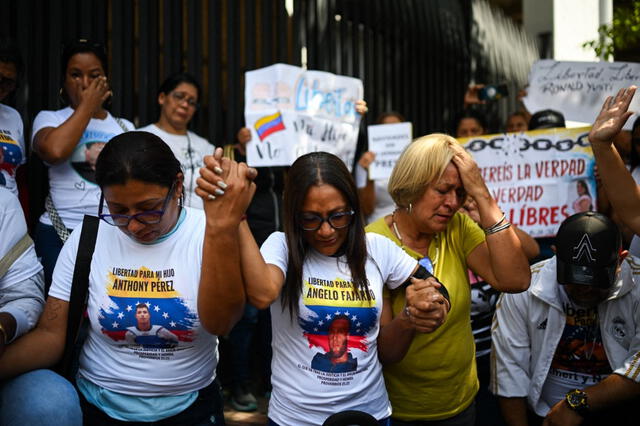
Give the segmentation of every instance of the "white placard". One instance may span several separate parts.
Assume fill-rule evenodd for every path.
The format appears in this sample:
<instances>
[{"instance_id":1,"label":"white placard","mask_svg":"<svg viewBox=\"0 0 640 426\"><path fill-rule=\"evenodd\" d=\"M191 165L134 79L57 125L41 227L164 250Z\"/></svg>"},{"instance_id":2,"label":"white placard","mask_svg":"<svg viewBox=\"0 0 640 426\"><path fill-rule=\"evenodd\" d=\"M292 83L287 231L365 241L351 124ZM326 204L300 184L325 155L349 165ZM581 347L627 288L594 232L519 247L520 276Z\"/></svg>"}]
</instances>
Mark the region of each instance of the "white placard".
<instances>
[{"instance_id":1,"label":"white placard","mask_svg":"<svg viewBox=\"0 0 640 426\"><path fill-rule=\"evenodd\" d=\"M517 133L486 135L458 140L476 161L490 192L509 221L517 225L534 237L554 237L560 224L569 215L588 210L595 210L597 199L597 192L594 172L595 162L587 137L590 127L569 129L548 129Z\"/></svg>"},{"instance_id":2,"label":"white placard","mask_svg":"<svg viewBox=\"0 0 640 426\"><path fill-rule=\"evenodd\" d=\"M369 151L375 153L375 161L370 165L369 172L369 178L372 180L383 180L389 178L398 158L404 149L412 141L412 124L409 122L385 124L368 126L368 141Z\"/></svg>"},{"instance_id":3,"label":"white placard","mask_svg":"<svg viewBox=\"0 0 640 426\"><path fill-rule=\"evenodd\" d=\"M636 63L614 62L568 62L549 60L539 60L533 64L529 76L529 85L527 89L527 95L523 100L527 108L532 114L540 110L551 109L561 112L567 120L589 123L593 123L602 107L603 103L607 96L614 96L620 88L627 87L640 84L640 64ZM640 95L636 95L630 109L635 112L640 112ZM629 130L636 116L628 120L625 128Z\"/></svg>"},{"instance_id":4,"label":"white placard","mask_svg":"<svg viewBox=\"0 0 640 426\"><path fill-rule=\"evenodd\" d=\"M247 161L250 166L258 167L267 166L289 166L300 156L310 152L325 151L338 155L350 169L354 159L361 116L355 112L355 102L363 97L363 86L361 80L320 71L308 71L299 67L283 64L277 64L249 72L245 76L245 120L252 133L252 139L247 146Z\"/></svg>"}]
</instances>

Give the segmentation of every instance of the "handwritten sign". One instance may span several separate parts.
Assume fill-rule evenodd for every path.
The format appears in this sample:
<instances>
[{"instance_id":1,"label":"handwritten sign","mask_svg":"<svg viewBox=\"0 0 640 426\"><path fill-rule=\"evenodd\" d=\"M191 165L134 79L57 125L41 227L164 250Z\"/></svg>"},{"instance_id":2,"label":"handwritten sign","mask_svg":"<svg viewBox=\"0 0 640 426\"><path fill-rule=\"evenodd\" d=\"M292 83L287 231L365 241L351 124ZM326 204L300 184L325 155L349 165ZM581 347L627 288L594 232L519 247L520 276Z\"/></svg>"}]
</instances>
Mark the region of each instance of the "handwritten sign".
<instances>
[{"instance_id":1,"label":"handwritten sign","mask_svg":"<svg viewBox=\"0 0 640 426\"><path fill-rule=\"evenodd\" d=\"M459 141L474 158L491 193L509 220L520 227L534 237L547 237L555 235L560 224L566 217L582 211L595 210L596 202L596 186L594 174L595 161L587 138L590 127L571 129L548 129L519 133L502 134L460 139Z\"/></svg>"},{"instance_id":2,"label":"handwritten sign","mask_svg":"<svg viewBox=\"0 0 640 426\"><path fill-rule=\"evenodd\" d=\"M372 180L383 180L389 178L398 158L404 149L412 140L412 126L410 122L375 125L368 126L368 142L369 150L375 153L375 161L370 165L369 172L369 178Z\"/></svg>"},{"instance_id":3,"label":"handwritten sign","mask_svg":"<svg viewBox=\"0 0 640 426\"><path fill-rule=\"evenodd\" d=\"M359 128L360 117L355 110L356 101L363 98L363 86L360 80L319 71L307 71L299 67L283 64L277 64L246 73L245 102L245 120L252 133L252 140L247 146L247 156L248 164L255 167L268 166L289 166L300 156L310 152L323 151L333 153L342 159L349 168L353 164Z\"/></svg>"},{"instance_id":4,"label":"handwritten sign","mask_svg":"<svg viewBox=\"0 0 640 426\"><path fill-rule=\"evenodd\" d=\"M552 109L562 112L566 120L570 120L591 123L595 120L607 96L614 96L620 88L640 84L640 63L606 62L562 62L551 60L541 60L534 63L529 75L529 85L524 102L527 109L533 113L546 109ZM636 96L630 107L632 111L640 111L640 96ZM631 117L624 128L630 129L635 118Z\"/></svg>"}]
</instances>

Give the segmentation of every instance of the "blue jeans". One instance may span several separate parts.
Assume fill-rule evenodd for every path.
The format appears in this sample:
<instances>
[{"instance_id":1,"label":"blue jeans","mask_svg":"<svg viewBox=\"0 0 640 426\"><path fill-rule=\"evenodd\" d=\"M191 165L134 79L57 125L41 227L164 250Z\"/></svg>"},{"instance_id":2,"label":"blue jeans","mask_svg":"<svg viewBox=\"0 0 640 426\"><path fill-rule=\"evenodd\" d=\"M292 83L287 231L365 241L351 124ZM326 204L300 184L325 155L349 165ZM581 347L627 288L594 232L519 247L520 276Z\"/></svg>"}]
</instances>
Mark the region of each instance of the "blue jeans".
<instances>
[{"instance_id":1,"label":"blue jeans","mask_svg":"<svg viewBox=\"0 0 640 426\"><path fill-rule=\"evenodd\" d=\"M41 369L25 373L12 379L0 383L0 426L18 426L26 425L35 426L55 424L69 426L82 425L82 413L78 395L73 385L61 376L50 370Z\"/></svg>"},{"instance_id":2,"label":"blue jeans","mask_svg":"<svg viewBox=\"0 0 640 426\"><path fill-rule=\"evenodd\" d=\"M45 297L47 294L51 284L53 271L58 257L63 245L63 242L57 234L53 226L43 224L39 222L36 227L34 243L37 256L39 257L44 268L45 280Z\"/></svg>"}]
</instances>

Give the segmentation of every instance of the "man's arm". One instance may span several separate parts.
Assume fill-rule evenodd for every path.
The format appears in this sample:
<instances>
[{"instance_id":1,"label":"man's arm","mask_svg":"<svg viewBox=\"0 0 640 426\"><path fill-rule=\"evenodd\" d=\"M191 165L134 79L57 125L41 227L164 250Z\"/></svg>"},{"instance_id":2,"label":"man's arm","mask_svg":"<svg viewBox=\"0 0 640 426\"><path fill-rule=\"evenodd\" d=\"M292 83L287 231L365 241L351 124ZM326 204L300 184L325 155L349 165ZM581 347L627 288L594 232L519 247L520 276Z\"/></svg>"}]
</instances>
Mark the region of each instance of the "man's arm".
<instances>
[{"instance_id":1,"label":"man's arm","mask_svg":"<svg viewBox=\"0 0 640 426\"><path fill-rule=\"evenodd\" d=\"M49 297L42 315L35 329L19 338L7 347L5 352L0 358L0 380L39 368L47 368L53 366L63 354L64 350L69 303L53 297Z\"/></svg>"},{"instance_id":2,"label":"man's arm","mask_svg":"<svg viewBox=\"0 0 640 426\"><path fill-rule=\"evenodd\" d=\"M526 400L530 387L529 366L531 356L530 339L527 327L528 317L528 303L525 302L530 295L526 292L518 294L502 294L498 301L492 324L492 333L491 376L490 391L499 397L502 415L507 425L512 426L527 425Z\"/></svg>"},{"instance_id":3,"label":"man's arm","mask_svg":"<svg viewBox=\"0 0 640 426\"><path fill-rule=\"evenodd\" d=\"M620 405L640 397L640 383L636 382L621 375L613 373L596 385L583 389L587 396L587 402L589 406L589 411L595 412ZM564 399L554 405L547 415L543 424L545 426L565 426L580 425L585 420L582 416L569 407L568 403Z\"/></svg>"},{"instance_id":4,"label":"man's arm","mask_svg":"<svg viewBox=\"0 0 640 426\"><path fill-rule=\"evenodd\" d=\"M601 110L593 125L589 134L589 138L597 164L599 176L610 202L620 219L636 233L640 233L640 215L637 214L640 209L640 190L626 168L619 154L613 144L613 140L622 129L624 124L632 114L628 109L637 87L632 86L627 89L621 89L615 97L608 97L605 101Z\"/></svg>"},{"instance_id":5,"label":"man's arm","mask_svg":"<svg viewBox=\"0 0 640 426\"><path fill-rule=\"evenodd\" d=\"M10 342L16 338L26 333L35 326L44 308L44 276L42 271L27 279L9 286L2 289L2 305L0 308L0 323L7 334L6 341Z\"/></svg>"},{"instance_id":6,"label":"man's arm","mask_svg":"<svg viewBox=\"0 0 640 426\"><path fill-rule=\"evenodd\" d=\"M500 408L505 424L509 426L528 426L527 411L527 401L526 397L513 397L509 398L505 397L499 397L498 399Z\"/></svg>"}]
</instances>

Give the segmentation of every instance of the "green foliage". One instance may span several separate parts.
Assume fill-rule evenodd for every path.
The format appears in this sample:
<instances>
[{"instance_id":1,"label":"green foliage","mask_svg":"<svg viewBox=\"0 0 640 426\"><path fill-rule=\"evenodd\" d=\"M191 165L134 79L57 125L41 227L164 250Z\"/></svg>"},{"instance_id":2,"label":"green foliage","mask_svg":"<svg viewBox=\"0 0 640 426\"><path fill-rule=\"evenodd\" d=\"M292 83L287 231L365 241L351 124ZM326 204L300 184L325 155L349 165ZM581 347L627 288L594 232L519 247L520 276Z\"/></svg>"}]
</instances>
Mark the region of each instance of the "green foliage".
<instances>
[{"instance_id":1,"label":"green foliage","mask_svg":"<svg viewBox=\"0 0 640 426\"><path fill-rule=\"evenodd\" d=\"M615 8L612 24L600 26L598 30L600 36L599 40L592 40L583 44L583 48L593 49L597 56L609 59L613 57L614 51L619 50L623 50L637 46L640 41L640 1L633 1L632 4Z\"/></svg>"}]
</instances>

